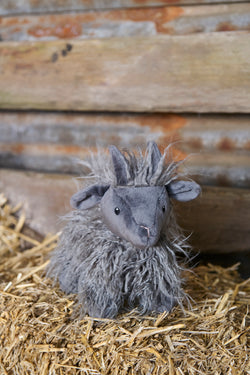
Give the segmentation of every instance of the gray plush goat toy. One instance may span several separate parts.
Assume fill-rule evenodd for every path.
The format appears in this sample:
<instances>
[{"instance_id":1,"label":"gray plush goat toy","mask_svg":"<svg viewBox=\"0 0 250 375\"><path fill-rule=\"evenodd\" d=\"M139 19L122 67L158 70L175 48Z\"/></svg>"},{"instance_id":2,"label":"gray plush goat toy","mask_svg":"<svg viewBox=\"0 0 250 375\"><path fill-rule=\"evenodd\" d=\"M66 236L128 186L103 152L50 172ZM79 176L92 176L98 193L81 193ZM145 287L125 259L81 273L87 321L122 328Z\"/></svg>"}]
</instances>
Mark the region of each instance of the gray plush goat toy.
<instances>
[{"instance_id":1,"label":"gray plush goat toy","mask_svg":"<svg viewBox=\"0 0 250 375\"><path fill-rule=\"evenodd\" d=\"M62 290L68 293L77 293L84 312L94 317L114 318L118 313L136 307L141 314L168 311L177 303L181 303L184 294L180 274L182 269L177 260L176 255L181 252L185 254L188 246L176 223L173 213L171 199L185 202L196 198L200 192L200 186L190 180L179 180L177 170L178 163L165 160L169 150L167 148L162 156L155 142L149 142L144 157L141 152L138 157L128 152L122 153L114 146L110 147L111 160L102 155L92 159L92 163L88 164L96 183L77 192L71 199L71 205L75 210L69 215L67 224L60 238L59 244L51 259L49 275L59 282Z\"/></svg>"}]
</instances>

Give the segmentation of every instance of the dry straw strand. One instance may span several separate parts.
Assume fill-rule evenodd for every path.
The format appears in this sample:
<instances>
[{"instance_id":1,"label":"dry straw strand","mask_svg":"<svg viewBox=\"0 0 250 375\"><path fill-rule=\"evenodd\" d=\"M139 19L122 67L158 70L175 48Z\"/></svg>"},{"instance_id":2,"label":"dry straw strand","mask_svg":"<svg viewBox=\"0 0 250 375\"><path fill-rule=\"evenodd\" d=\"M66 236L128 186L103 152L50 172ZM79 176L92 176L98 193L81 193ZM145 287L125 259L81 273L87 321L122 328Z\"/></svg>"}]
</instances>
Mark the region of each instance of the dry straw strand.
<instances>
[{"instance_id":1,"label":"dry straw strand","mask_svg":"<svg viewBox=\"0 0 250 375\"><path fill-rule=\"evenodd\" d=\"M157 316L138 316L135 311L120 316L115 320L85 317L81 320L77 319L78 306L73 295L67 296L55 285L45 277L45 268L48 262L48 255L56 246L57 234L41 240L23 233L25 225L24 215L16 216L17 210L12 208L5 197L0 193L0 350L0 373L4 375L118 375L158 375L239 374L250 375L249 356L250 342L249 327L250 280L241 280L237 271L237 265L229 268L212 265L196 267L193 272L186 275L188 292L194 300L192 310L186 306L185 311L177 306L171 313L164 313Z\"/></svg>"}]
</instances>

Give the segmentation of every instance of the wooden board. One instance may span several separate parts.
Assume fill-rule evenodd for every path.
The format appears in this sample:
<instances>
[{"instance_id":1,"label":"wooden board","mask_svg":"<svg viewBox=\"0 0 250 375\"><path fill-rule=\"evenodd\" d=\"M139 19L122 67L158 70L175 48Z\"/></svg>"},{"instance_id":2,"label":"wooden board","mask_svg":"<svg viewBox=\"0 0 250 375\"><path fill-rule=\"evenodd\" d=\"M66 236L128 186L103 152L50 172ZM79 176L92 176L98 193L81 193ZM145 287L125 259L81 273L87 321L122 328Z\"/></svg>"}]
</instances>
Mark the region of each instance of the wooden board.
<instances>
[{"instance_id":1,"label":"wooden board","mask_svg":"<svg viewBox=\"0 0 250 375\"><path fill-rule=\"evenodd\" d=\"M250 155L237 155L229 153L223 154L218 154L204 153L200 154L193 155L191 159L186 162L186 168L189 175L199 182L203 184L219 186L231 186L245 188L250 188Z\"/></svg>"},{"instance_id":2,"label":"wooden board","mask_svg":"<svg viewBox=\"0 0 250 375\"><path fill-rule=\"evenodd\" d=\"M238 4L227 4L195 6L175 6L148 8L119 9L104 11L93 11L82 13L31 15L7 17L3 17L0 21L1 28L0 35L2 41L25 41L67 39L69 38L76 39L139 36L152 36L160 34L182 35L196 33L203 33L231 31L250 30L250 4L244 3Z\"/></svg>"},{"instance_id":3,"label":"wooden board","mask_svg":"<svg viewBox=\"0 0 250 375\"><path fill-rule=\"evenodd\" d=\"M54 233L60 230L60 216L65 215L69 210L69 198L77 189L77 185L73 182L72 177L57 175L50 174L46 175L42 174L29 172L25 173L0 169L0 191L4 193L11 201L15 205L16 202L24 204L22 207L27 219L27 224L35 231L41 234Z\"/></svg>"},{"instance_id":4,"label":"wooden board","mask_svg":"<svg viewBox=\"0 0 250 375\"><path fill-rule=\"evenodd\" d=\"M185 165L191 175L200 182L204 184L250 188L250 134L249 130L250 116L223 115L219 116L204 115L140 114L77 114L36 113L0 113L0 167L48 172L71 173L76 174L83 173L76 160L87 158L90 150L94 153L98 144L105 149L111 144L115 144L121 148L131 148L136 149L137 145L144 148L148 140L155 140L163 150L169 143L174 142L173 150L174 156L180 159L188 158Z\"/></svg>"},{"instance_id":5,"label":"wooden board","mask_svg":"<svg viewBox=\"0 0 250 375\"><path fill-rule=\"evenodd\" d=\"M64 42L66 41L13 43L1 42L0 47L0 69L1 73L0 90L0 108L11 109L23 109L121 111L151 111L202 112L238 112L245 113L249 111L250 93L250 52L249 33L216 33L174 37L164 36L141 38L119 38Z\"/></svg>"},{"instance_id":6,"label":"wooden board","mask_svg":"<svg viewBox=\"0 0 250 375\"><path fill-rule=\"evenodd\" d=\"M20 170L28 170L58 173L67 173L75 175L81 175L87 172L81 165L79 161L82 159L88 160L89 156L89 149L75 146L47 145L35 144L31 145L15 144L0 147L0 168L8 168ZM204 184L214 186L233 187L250 188L250 155L245 156L225 154L201 154L197 153L189 157L182 168L183 171L198 182ZM176 155L184 153L174 150Z\"/></svg>"},{"instance_id":7,"label":"wooden board","mask_svg":"<svg viewBox=\"0 0 250 375\"><path fill-rule=\"evenodd\" d=\"M182 205L178 204L178 212L179 222L182 227L192 232L192 236L191 241L195 248L203 252L228 253L233 252L250 251L250 233L249 229L250 211L250 190L246 189L236 189L212 187L207 187L203 186L203 191L201 197L196 200Z\"/></svg>"},{"instance_id":8,"label":"wooden board","mask_svg":"<svg viewBox=\"0 0 250 375\"><path fill-rule=\"evenodd\" d=\"M4 168L19 169L57 173L67 173L77 175L86 173L87 171L81 167L80 160L89 158L89 148L85 148L76 146L48 145L35 144L31 145L15 144L0 147L0 168ZM187 159L182 170L201 184L216 186L250 188L250 155L245 156L225 154L217 154L205 153L201 154L197 153ZM183 153L175 149L175 154L182 157Z\"/></svg>"},{"instance_id":9,"label":"wooden board","mask_svg":"<svg viewBox=\"0 0 250 375\"><path fill-rule=\"evenodd\" d=\"M183 152L189 153L204 152L214 154L219 152L222 153L234 155L249 155L250 151L250 133L249 129L250 123L250 115L206 115L190 115L178 116L186 120L182 126L178 130L178 138L181 142L180 146Z\"/></svg>"},{"instance_id":10,"label":"wooden board","mask_svg":"<svg viewBox=\"0 0 250 375\"><path fill-rule=\"evenodd\" d=\"M197 115L160 113L149 114L127 113L82 113L16 112L2 111L0 115L0 145L17 144L48 144L67 145L94 148L100 141L104 148L113 142L120 147L129 147L144 146L148 139L154 139L163 146L170 142L178 141L177 147L184 152L185 157L188 153L202 152L240 154L250 154L250 115L219 115L201 114Z\"/></svg>"},{"instance_id":11,"label":"wooden board","mask_svg":"<svg viewBox=\"0 0 250 375\"><path fill-rule=\"evenodd\" d=\"M169 5L176 4L174 5L189 4L195 5L200 4L227 3L232 3L248 2L243 0L117 0L104 0L100 1L90 0L69 0L43 0L42 2L37 0L5 0L0 3L0 15L20 14L27 13L43 13L54 12L77 11L89 10L93 9L97 10L119 8L147 7Z\"/></svg>"},{"instance_id":12,"label":"wooden board","mask_svg":"<svg viewBox=\"0 0 250 375\"><path fill-rule=\"evenodd\" d=\"M249 229L250 209L250 190L204 187L202 194L197 200L190 202L177 205L178 222L185 228L187 234L193 231L192 242L196 249L203 252L230 253L229 252L249 251L250 247L250 233ZM29 225L32 229L40 233L45 234L49 232L56 232L62 228L62 223L59 219L60 215L64 215L70 210L69 203L69 199L72 194L77 191L76 182L73 181L71 177L59 175L28 173L4 170L0 170L0 191L5 193L14 205L23 201L23 207L25 211Z\"/></svg>"}]
</instances>

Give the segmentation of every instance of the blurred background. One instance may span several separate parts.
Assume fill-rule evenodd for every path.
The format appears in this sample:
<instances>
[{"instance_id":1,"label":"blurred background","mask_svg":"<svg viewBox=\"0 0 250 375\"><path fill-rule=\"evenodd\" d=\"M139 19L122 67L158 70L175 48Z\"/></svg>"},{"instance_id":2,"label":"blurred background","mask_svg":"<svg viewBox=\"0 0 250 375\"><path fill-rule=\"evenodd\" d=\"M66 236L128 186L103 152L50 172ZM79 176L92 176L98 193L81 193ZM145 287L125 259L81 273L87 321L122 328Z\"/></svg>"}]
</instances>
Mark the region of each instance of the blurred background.
<instances>
[{"instance_id":1,"label":"blurred background","mask_svg":"<svg viewBox=\"0 0 250 375\"><path fill-rule=\"evenodd\" d=\"M155 140L162 150L170 143L174 142L173 153L177 159L187 158L185 166L192 177L202 185L203 193L199 199L176 208L180 225L188 232L192 231L191 242L204 261L216 261L228 265L241 261L242 276L246 276L250 268L250 91L250 1L224 0L126 0L51 0L6 0L0 3L0 191L14 204L23 203L29 229L39 236L60 230L60 217L69 211L69 197L78 189L72 178L81 172L75 159L88 157L89 150L95 152L97 145L105 149L111 144L124 148L134 149L138 146L143 148L148 140Z\"/></svg>"}]
</instances>

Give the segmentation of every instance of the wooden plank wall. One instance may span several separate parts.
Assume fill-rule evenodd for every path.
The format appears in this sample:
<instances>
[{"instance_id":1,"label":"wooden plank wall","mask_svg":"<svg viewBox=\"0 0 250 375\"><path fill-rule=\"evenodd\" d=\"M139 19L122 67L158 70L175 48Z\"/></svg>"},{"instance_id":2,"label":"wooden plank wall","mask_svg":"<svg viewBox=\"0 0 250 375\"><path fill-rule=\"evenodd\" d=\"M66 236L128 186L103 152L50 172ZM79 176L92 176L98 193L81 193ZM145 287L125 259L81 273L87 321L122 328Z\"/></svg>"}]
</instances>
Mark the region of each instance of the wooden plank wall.
<instances>
[{"instance_id":1,"label":"wooden plank wall","mask_svg":"<svg viewBox=\"0 0 250 375\"><path fill-rule=\"evenodd\" d=\"M0 187L14 203L24 200L31 227L41 233L59 229L57 217L67 211L69 204L64 202L76 188L69 175L76 175L80 171L75 159L88 157L89 149L95 150L97 144L105 148L111 143L121 147L144 146L147 140L156 140L162 149L170 142L174 142L174 156L179 159L187 158L185 166L193 177L205 187L202 197L195 203L179 208L180 223L188 230L193 230L194 246L200 250L224 252L250 249L248 222L250 218L250 53L250 2L197 0L161 1L96 1L70 0L58 1L8 0L0 4L0 169ZM54 198L55 205L47 197L55 197L57 188L61 197Z\"/></svg>"},{"instance_id":2,"label":"wooden plank wall","mask_svg":"<svg viewBox=\"0 0 250 375\"><path fill-rule=\"evenodd\" d=\"M83 11L95 9L95 10L121 8L156 7L164 5L170 5L174 4L181 5L190 4L194 5L220 3L232 3L249 2L246 0L162 0L164 1L156 0L86 0L43 0L42 2L35 0L6 0L0 4L0 15L20 14L27 13L38 13L74 11Z\"/></svg>"},{"instance_id":3,"label":"wooden plank wall","mask_svg":"<svg viewBox=\"0 0 250 375\"><path fill-rule=\"evenodd\" d=\"M177 216L181 225L189 235L193 231L192 242L195 248L207 253L212 251L218 253L228 253L234 251L248 251L249 247L250 235L249 226L242 223L248 222L249 216L250 194L249 190L245 189L223 189L216 187L208 187L204 186L202 194L198 199L192 202L176 204L176 208ZM0 170L0 188L1 192L8 185L8 196L15 203L17 199L17 187L18 189L18 199L23 202L27 220L35 231L42 234L53 233L64 225L64 222L60 220L60 215L65 215L70 209L68 198L75 192L79 183L68 175L50 174L45 174L34 172L25 173L18 171L14 171ZM235 211L237 211L237 220L235 220Z\"/></svg>"},{"instance_id":4,"label":"wooden plank wall","mask_svg":"<svg viewBox=\"0 0 250 375\"><path fill-rule=\"evenodd\" d=\"M122 111L127 110L137 112L194 112L198 110L202 112L247 113L249 109L250 87L250 52L249 33L235 33L225 34L219 33L216 37L212 34L197 34L191 38L187 36L177 36L137 37L76 41L65 43L65 41L18 43L1 42L0 48L2 75L0 83L0 108L23 109L105 111Z\"/></svg>"},{"instance_id":5,"label":"wooden plank wall","mask_svg":"<svg viewBox=\"0 0 250 375\"><path fill-rule=\"evenodd\" d=\"M163 149L169 142L176 142L174 148L176 157L180 159L187 158L185 165L196 180L203 184L231 187L250 187L250 134L249 129L250 115L212 115L148 114L91 114L28 113L15 113L1 112L0 116L1 132L0 167L17 168L36 171L68 173L79 174L79 169L76 159L88 157L89 148L94 150L98 145L106 149L111 142L122 148L130 147L135 149L137 146L144 147L148 139L155 140Z\"/></svg>"},{"instance_id":6,"label":"wooden plank wall","mask_svg":"<svg viewBox=\"0 0 250 375\"><path fill-rule=\"evenodd\" d=\"M197 6L166 6L162 7L115 9L99 11L90 11L83 13L62 13L10 16L1 18L1 41L29 41L67 39L86 39L135 36L176 35L187 35L195 33L204 33L234 31L249 31L250 27L250 5L245 3L232 4L200 5L201 0Z\"/></svg>"}]
</instances>

